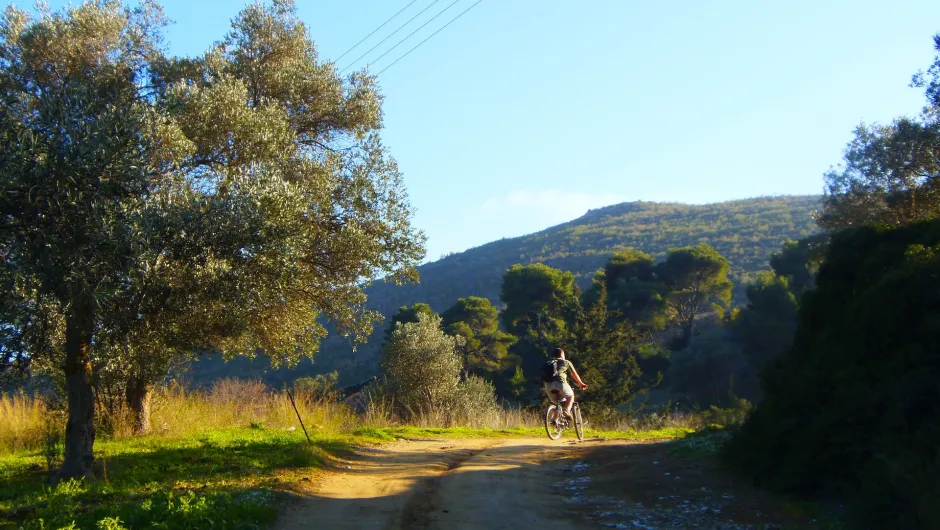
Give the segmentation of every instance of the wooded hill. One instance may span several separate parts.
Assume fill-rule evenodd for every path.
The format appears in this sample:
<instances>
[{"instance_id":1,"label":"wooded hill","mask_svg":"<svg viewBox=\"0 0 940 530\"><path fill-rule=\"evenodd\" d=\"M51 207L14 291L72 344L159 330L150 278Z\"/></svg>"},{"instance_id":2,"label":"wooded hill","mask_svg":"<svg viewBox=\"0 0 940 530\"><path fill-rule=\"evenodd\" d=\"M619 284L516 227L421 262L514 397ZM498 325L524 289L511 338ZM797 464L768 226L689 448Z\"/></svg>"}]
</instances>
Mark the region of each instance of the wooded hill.
<instances>
[{"instance_id":1,"label":"wooded hill","mask_svg":"<svg viewBox=\"0 0 940 530\"><path fill-rule=\"evenodd\" d=\"M543 263L575 274L582 288L588 286L593 275L614 251L636 248L662 260L669 248L705 243L711 245L729 260L735 288L735 303L743 303L743 284L752 273L768 268L768 258L788 238L796 240L818 232L812 213L820 206L820 196L784 196L756 198L703 205L644 202L628 202L588 211L583 217L529 235L503 239L448 256L419 267L421 283L401 286L379 282L367 289L370 307L389 317L402 305L425 302L438 312L446 311L459 297L483 296L498 304L501 278L512 264ZM264 359L238 359L224 364L216 358L195 363L192 374L195 384L226 376L251 377L261 376L275 384L301 376L338 370L341 384L351 384L376 375L383 325L378 325L369 343L360 345L355 353L345 339L333 334L324 341L314 363L305 360L294 370L270 371Z\"/></svg>"}]
</instances>

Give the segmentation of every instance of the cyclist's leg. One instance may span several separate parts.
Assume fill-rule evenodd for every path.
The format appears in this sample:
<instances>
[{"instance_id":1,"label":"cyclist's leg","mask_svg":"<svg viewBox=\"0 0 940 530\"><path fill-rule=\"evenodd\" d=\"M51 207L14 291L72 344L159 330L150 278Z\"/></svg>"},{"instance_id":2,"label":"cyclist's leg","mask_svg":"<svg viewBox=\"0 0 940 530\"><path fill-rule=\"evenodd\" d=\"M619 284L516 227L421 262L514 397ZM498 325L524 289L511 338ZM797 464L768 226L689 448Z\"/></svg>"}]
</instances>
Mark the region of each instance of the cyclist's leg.
<instances>
[{"instance_id":1,"label":"cyclist's leg","mask_svg":"<svg viewBox=\"0 0 940 530\"><path fill-rule=\"evenodd\" d=\"M565 397L564 401L565 405L565 409L566 415L570 418L574 403L575 402L573 389L571 387L568 383L564 383L562 391Z\"/></svg>"},{"instance_id":2,"label":"cyclist's leg","mask_svg":"<svg viewBox=\"0 0 940 530\"><path fill-rule=\"evenodd\" d=\"M544 384L543 388L551 401L556 404L555 413L555 420L557 421L561 419L561 412L563 408L565 400L564 390L562 386L559 382L550 382Z\"/></svg>"}]
</instances>

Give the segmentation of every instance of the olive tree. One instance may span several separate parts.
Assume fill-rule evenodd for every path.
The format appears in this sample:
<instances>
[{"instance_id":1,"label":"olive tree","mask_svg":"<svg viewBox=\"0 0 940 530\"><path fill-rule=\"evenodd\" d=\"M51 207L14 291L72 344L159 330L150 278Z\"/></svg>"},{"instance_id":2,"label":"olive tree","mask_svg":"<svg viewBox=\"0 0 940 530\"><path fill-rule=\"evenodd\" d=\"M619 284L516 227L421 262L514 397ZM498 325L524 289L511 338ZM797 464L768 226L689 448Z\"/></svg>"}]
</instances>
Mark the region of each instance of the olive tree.
<instances>
[{"instance_id":1,"label":"olive tree","mask_svg":"<svg viewBox=\"0 0 940 530\"><path fill-rule=\"evenodd\" d=\"M4 276L32 301L61 315L63 337L28 353L32 359L61 354L69 410L61 477L91 476L95 430L92 385L95 363L128 366L145 386L169 358L209 349L231 355L269 354L275 364L293 362L316 351L327 319L356 341L368 335L378 315L365 309L363 288L370 279L385 276L399 282L416 278L415 266L423 255L423 235L410 227L411 211L398 168L380 142L381 100L371 77L359 72L342 78L329 63L319 62L314 45L290 2L249 5L233 20L231 32L199 58L167 58L159 40L164 21L159 5L146 1L134 8L104 0L34 16L10 6L0 21L0 172L0 246Z\"/></svg>"},{"instance_id":2,"label":"olive tree","mask_svg":"<svg viewBox=\"0 0 940 530\"><path fill-rule=\"evenodd\" d=\"M451 404L460 384L460 375L463 364L456 352L457 339L441 330L441 317L418 312L416 322L399 323L385 346L381 363L382 371L389 383L389 388L402 408L413 413L420 411L429 412L445 409Z\"/></svg>"}]
</instances>

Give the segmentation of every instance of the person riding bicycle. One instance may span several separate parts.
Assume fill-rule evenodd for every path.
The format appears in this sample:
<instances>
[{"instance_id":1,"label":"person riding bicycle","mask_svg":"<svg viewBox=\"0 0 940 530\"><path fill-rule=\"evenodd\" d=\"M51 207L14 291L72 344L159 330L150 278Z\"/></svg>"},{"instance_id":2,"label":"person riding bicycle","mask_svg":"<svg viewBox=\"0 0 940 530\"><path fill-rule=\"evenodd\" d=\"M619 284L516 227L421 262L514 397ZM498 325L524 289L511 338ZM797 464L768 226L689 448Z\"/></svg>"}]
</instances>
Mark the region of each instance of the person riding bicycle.
<instances>
[{"instance_id":1,"label":"person riding bicycle","mask_svg":"<svg viewBox=\"0 0 940 530\"><path fill-rule=\"evenodd\" d=\"M552 392L556 390L562 394L563 398L559 403L563 403L564 407L563 412L568 419L572 418L571 413L574 403L574 391L568 383L567 376L569 372L574 380L582 390L588 387L582 380L571 362L565 359L565 351L561 348L555 348L553 355L553 359L547 362L543 370L543 387L547 395L552 399Z\"/></svg>"}]
</instances>

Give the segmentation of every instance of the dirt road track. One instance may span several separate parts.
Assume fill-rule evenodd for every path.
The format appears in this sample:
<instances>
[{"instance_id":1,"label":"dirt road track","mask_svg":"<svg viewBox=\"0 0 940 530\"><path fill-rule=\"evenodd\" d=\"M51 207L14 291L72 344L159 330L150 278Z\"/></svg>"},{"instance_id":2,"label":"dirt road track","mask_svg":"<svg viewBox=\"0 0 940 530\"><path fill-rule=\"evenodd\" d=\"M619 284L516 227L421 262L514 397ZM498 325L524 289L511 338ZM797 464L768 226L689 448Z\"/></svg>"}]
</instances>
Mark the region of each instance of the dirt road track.
<instances>
[{"instance_id":1,"label":"dirt road track","mask_svg":"<svg viewBox=\"0 0 940 530\"><path fill-rule=\"evenodd\" d=\"M355 457L337 463L337 469L318 475L302 493L299 503L281 517L275 526L280 530L348 528L379 529L489 529L636 528L651 529L692 528L759 528L770 523L798 521L782 512L779 505L755 492L728 494L731 485L724 476L717 478L696 463L671 461L665 448L625 441L553 442L547 439L462 440L401 441L374 448L363 448ZM684 483L672 476L672 467L687 477Z\"/></svg>"}]
</instances>

